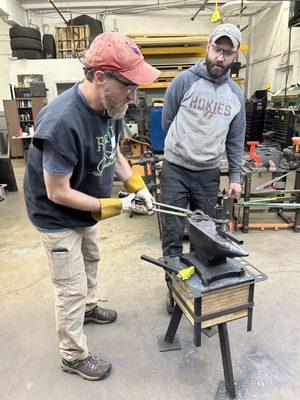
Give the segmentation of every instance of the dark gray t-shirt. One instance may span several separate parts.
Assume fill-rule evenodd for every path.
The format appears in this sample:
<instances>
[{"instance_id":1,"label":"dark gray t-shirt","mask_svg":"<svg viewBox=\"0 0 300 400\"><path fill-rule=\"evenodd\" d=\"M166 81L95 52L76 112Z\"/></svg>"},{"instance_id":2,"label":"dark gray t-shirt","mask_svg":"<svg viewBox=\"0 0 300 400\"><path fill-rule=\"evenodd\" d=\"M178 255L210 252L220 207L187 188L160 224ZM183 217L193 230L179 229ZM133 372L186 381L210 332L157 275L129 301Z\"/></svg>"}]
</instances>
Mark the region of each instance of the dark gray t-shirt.
<instances>
[{"instance_id":1,"label":"dark gray t-shirt","mask_svg":"<svg viewBox=\"0 0 300 400\"><path fill-rule=\"evenodd\" d=\"M29 150L24 180L24 193L27 210L30 219L34 225L41 229L52 230L90 226L96 223L89 212L82 211L59 205L48 199L43 176L43 160L44 144L46 143L45 149L51 149L59 154L60 164L67 170L73 165L73 170L70 182L72 188L86 194L99 198L110 197L114 173L116 144L122 128L122 122L114 120L104 113L97 112L91 108L78 92L79 84L77 84L56 98L40 112L37 120L34 138Z\"/></svg>"},{"instance_id":2,"label":"dark gray t-shirt","mask_svg":"<svg viewBox=\"0 0 300 400\"><path fill-rule=\"evenodd\" d=\"M74 167L74 164L55 149L55 148L49 141L45 141L43 145L43 169L47 171L48 173L56 175L66 175L72 172Z\"/></svg>"},{"instance_id":3,"label":"dark gray t-shirt","mask_svg":"<svg viewBox=\"0 0 300 400\"><path fill-rule=\"evenodd\" d=\"M48 173L56 175L61 175L61 176L69 174L73 171L74 165L70 160L58 152L55 148L49 141L45 141L43 147L43 167ZM79 85L78 88L78 94L86 105L89 106L89 105L82 92Z\"/></svg>"}]
</instances>

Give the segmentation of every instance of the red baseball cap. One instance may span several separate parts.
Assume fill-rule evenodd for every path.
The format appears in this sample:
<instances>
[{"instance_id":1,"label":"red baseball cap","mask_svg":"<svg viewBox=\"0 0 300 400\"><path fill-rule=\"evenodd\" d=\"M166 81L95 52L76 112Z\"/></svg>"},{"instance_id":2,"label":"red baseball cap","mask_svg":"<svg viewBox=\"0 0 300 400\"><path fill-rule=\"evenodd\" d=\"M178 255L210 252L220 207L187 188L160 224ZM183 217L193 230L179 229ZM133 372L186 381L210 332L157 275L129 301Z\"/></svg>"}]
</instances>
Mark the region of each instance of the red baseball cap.
<instances>
[{"instance_id":1,"label":"red baseball cap","mask_svg":"<svg viewBox=\"0 0 300 400\"><path fill-rule=\"evenodd\" d=\"M113 31L103 33L97 36L93 41L85 54L85 61L87 65L98 70L107 71L115 71L134 83L138 85L148 85L154 81L160 75L160 71L149 64L145 62L144 58L136 44L129 38L123 34L118 32Z\"/></svg>"}]
</instances>

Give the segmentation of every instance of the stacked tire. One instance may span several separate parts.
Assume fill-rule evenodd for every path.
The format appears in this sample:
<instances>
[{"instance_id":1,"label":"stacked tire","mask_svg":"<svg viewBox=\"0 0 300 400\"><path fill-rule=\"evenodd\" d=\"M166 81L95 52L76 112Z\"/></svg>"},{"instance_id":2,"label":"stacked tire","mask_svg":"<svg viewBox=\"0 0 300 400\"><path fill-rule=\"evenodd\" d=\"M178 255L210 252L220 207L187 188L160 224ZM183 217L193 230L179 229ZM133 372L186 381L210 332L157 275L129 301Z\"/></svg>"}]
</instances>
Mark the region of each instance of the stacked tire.
<instances>
[{"instance_id":1,"label":"stacked tire","mask_svg":"<svg viewBox=\"0 0 300 400\"><path fill-rule=\"evenodd\" d=\"M41 36L40 32L36 29L28 27L15 26L10 29L9 33L10 35L10 43L12 51L12 56L21 59L44 59L44 54L42 48Z\"/></svg>"},{"instance_id":2,"label":"stacked tire","mask_svg":"<svg viewBox=\"0 0 300 400\"><path fill-rule=\"evenodd\" d=\"M44 58L49 59L55 59L56 57L56 46L54 38L55 37L51 34L44 34L43 37L43 46Z\"/></svg>"}]
</instances>

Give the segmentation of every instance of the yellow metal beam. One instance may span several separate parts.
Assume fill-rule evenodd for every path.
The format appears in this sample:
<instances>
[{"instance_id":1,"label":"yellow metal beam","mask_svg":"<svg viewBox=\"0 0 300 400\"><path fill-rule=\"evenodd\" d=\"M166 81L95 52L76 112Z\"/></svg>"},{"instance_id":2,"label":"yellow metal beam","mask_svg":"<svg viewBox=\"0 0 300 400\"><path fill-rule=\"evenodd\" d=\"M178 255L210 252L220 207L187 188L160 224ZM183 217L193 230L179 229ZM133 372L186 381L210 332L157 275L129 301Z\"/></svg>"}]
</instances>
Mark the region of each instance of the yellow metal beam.
<instances>
[{"instance_id":1,"label":"yellow metal beam","mask_svg":"<svg viewBox=\"0 0 300 400\"><path fill-rule=\"evenodd\" d=\"M165 82L154 82L151 84L147 86L140 86L139 89L142 90L161 89L165 89L169 86L171 82L169 81ZM243 78L233 78L234 81L238 84L245 84L245 79ZM179 70L178 73L180 72Z\"/></svg>"},{"instance_id":2,"label":"yellow metal beam","mask_svg":"<svg viewBox=\"0 0 300 400\"><path fill-rule=\"evenodd\" d=\"M175 54L194 54L201 55L201 56L206 54L206 46L173 46L175 47L169 46L163 46L159 47L141 47L141 51L143 55L154 55ZM248 52L249 50L249 46L247 45L241 45L239 49L240 52Z\"/></svg>"},{"instance_id":3,"label":"yellow metal beam","mask_svg":"<svg viewBox=\"0 0 300 400\"><path fill-rule=\"evenodd\" d=\"M245 44L243 45L241 45L239 49L239 51L246 52L250 51L249 50L249 45Z\"/></svg>"},{"instance_id":4,"label":"yellow metal beam","mask_svg":"<svg viewBox=\"0 0 300 400\"><path fill-rule=\"evenodd\" d=\"M195 53L191 54L163 54L151 55L144 56L147 61L148 62L152 65L157 60L163 59L170 60L176 60L178 64L178 60L180 57L180 60L188 58L192 58L194 62L190 63L192 64L191 67L197 61L200 59L204 60L205 58L205 53ZM159 66L155 66L158 68L159 70Z\"/></svg>"},{"instance_id":5,"label":"yellow metal beam","mask_svg":"<svg viewBox=\"0 0 300 400\"><path fill-rule=\"evenodd\" d=\"M238 84L243 84L241 85L245 84L245 79L243 78L231 78Z\"/></svg>"},{"instance_id":6,"label":"yellow metal beam","mask_svg":"<svg viewBox=\"0 0 300 400\"><path fill-rule=\"evenodd\" d=\"M164 46L162 47L154 47L142 48L140 49L143 55L155 55L174 54L205 54L205 46L182 46L174 47Z\"/></svg>"},{"instance_id":7,"label":"yellow metal beam","mask_svg":"<svg viewBox=\"0 0 300 400\"><path fill-rule=\"evenodd\" d=\"M202 45L200 44L206 45L208 39L208 35L178 35L174 36L170 35L161 35L159 36L146 37L144 36L133 36L132 39L137 45L143 47L158 46L181 45Z\"/></svg>"},{"instance_id":8,"label":"yellow metal beam","mask_svg":"<svg viewBox=\"0 0 300 400\"><path fill-rule=\"evenodd\" d=\"M153 89L164 89L168 87L171 82L153 82L153 83L147 86L141 86L138 88L142 90Z\"/></svg>"}]
</instances>

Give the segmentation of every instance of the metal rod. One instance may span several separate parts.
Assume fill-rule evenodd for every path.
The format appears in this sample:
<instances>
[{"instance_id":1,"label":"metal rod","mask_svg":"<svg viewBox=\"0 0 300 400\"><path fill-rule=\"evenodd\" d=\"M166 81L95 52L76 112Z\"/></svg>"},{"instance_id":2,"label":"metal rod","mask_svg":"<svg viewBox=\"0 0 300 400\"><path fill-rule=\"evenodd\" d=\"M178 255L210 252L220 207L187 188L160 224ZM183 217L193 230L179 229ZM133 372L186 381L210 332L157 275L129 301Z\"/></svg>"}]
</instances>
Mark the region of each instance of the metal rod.
<instances>
[{"instance_id":1,"label":"metal rod","mask_svg":"<svg viewBox=\"0 0 300 400\"><path fill-rule=\"evenodd\" d=\"M291 200L295 199L295 196L276 196L274 197L268 197L258 198L254 200L248 201L248 203L268 202L272 202L277 200L281 200L283 201L287 200Z\"/></svg>"},{"instance_id":2,"label":"metal rod","mask_svg":"<svg viewBox=\"0 0 300 400\"><path fill-rule=\"evenodd\" d=\"M288 46L287 59L285 73L285 79L284 98L284 106L287 107L287 92L288 86L287 88L290 68L290 64L291 48L291 41L292 27L293 26L289 27L289 35Z\"/></svg>"},{"instance_id":3,"label":"metal rod","mask_svg":"<svg viewBox=\"0 0 300 400\"><path fill-rule=\"evenodd\" d=\"M143 260L153 264L173 273L174 273L178 274L180 270L166 264L164 262L157 259L155 259L146 255L142 255L141 258Z\"/></svg>"},{"instance_id":4,"label":"metal rod","mask_svg":"<svg viewBox=\"0 0 300 400\"><path fill-rule=\"evenodd\" d=\"M252 35L252 17L250 16L248 20L249 21L248 24L249 29L248 34L248 38L247 43L249 47L249 51L246 54L246 63L245 80L244 87L246 98L247 99L249 98L248 89L249 91L250 73L250 58L252 58L252 44L253 40Z\"/></svg>"},{"instance_id":5,"label":"metal rod","mask_svg":"<svg viewBox=\"0 0 300 400\"><path fill-rule=\"evenodd\" d=\"M257 187L256 190L258 190L265 189L265 188L273 183L277 182L278 181L287 176L293 172L298 171L296 170L292 170L285 174L271 180L266 182L262 185Z\"/></svg>"},{"instance_id":6,"label":"metal rod","mask_svg":"<svg viewBox=\"0 0 300 400\"><path fill-rule=\"evenodd\" d=\"M296 193L300 192L300 189L292 189L288 190L286 189L282 190L278 189L272 189L268 190L256 192L251 193L251 195L261 195L259 196L268 195L280 195L284 193Z\"/></svg>"},{"instance_id":7,"label":"metal rod","mask_svg":"<svg viewBox=\"0 0 300 400\"><path fill-rule=\"evenodd\" d=\"M199 13L199 12L204 10L205 8L205 6L208 1L209 0L204 0L203 3L195 14L191 17L191 21L194 21L197 16Z\"/></svg>"},{"instance_id":8,"label":"metal rod","mask_svg":"<svg viewBox=\"0 0 300 400\"><path fill-rule=\"evenodd\" d=\"M52 0L48 0L49 2L55 9L67 25L68 22L67 21L60 11L56 6Z\"/></svg>"},{"instance_id":9,"label":"metal rod","mask_svg":"<svg viewBox=\"0 0 300 400\"><path fill-rule=\"evenodd\" d=\"M258 206L274 208L292 208L290 209L300 208L300 203L272 203L254 202L242 202L241 205L245 207L246 206Z\"/></svg>"},{"instance_id":10,"label":"metal rod","mask_svg":"<svg viewBox=\"0 0 300 400\"><path fill-rule=\"evenodd\" d=\"M165 210L161 209L153 208L152 211L156 211L156 212L168 214L182 217L186 217L189 215L185 213L180 213L178 212Z\"/></svg>"},{"instance_id":11,"label":"metal rod","mask_svg":"<svg viewBox=\"0 0 300 400\"><path fill-rule=\"evenodd\" d=\"M172 209L177 211L181 211L186 213L190 213L190 210L179 207L174 206L162 203L157 202L153 202L153 204L158 206Z\"/></svg>"}]
</instances>

